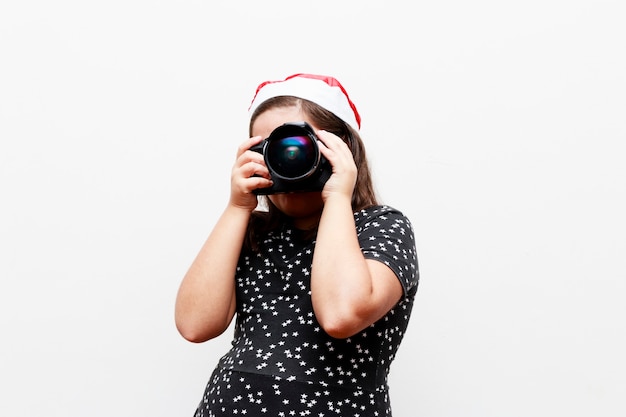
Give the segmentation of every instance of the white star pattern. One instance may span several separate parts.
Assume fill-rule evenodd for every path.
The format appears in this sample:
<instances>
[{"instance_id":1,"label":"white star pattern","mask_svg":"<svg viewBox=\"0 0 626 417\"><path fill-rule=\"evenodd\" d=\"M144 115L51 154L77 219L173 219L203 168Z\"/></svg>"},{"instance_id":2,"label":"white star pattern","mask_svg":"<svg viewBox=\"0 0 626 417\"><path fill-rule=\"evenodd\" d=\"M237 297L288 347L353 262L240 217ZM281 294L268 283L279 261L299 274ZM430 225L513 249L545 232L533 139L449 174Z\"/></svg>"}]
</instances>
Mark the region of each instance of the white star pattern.
<instances>
[{"instance_id":1,"label":"white star pattern","mask_svg":"<svg viewBox=\"0 0 626 417\"><path fill-rule=\"evenodd\" d=\"M203 398L196 411L195 417L219 417L239 414L277 416L357 416L362 417L391 416L387 383L387 376L408 324L419 280L413 230L409 221L403 214L388 206L374 206L355 213L357 233L364 258L380 260L394 271L404 290L404 296L396 306L377 322L348 339L334 339L321 330L313 312L310 296L310 270L315 244L315 239L303 240L294 229L287 226L270 233L260 242L260 252L242 252L236 272L237 311L234 337L230 351L222 357L207 387Z\"/></svg>"}]
</instances>

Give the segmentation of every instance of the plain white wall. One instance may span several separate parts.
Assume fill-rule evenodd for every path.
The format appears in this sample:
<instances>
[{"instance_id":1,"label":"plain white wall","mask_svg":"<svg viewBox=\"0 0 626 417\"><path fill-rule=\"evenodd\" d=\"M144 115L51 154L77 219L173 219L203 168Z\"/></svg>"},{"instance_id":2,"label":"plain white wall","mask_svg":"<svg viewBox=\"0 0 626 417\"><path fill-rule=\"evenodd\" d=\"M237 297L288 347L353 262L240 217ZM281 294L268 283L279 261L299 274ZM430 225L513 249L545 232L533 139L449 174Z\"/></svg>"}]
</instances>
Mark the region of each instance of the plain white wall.
<instances>
[{"instance_id":1,"label":"plain white wall","mask_svg":"<svg viewBox=\"0 0 626 417\"><path fill-rule=\"evenodd\" d=\"M626 164L626 7L622 1L441 1L437 2L323 1L173 2L135 0L98 2L64 1L2 1L0 7L0 416L40 415L64 417L191 416L215 363L229 346L229 335L198 346L184 341L173 327L173 302L179 282L227 200L230 169L236 147L247 135L247 107L258 82L302 71L333 74L343 82L362 113L364 135L382 199L406 212L415 225L422 278L410 329L392 370L391 389L396 417L521 416L623 416L626 412L626 335L624 329L626 282Z\"/></svg>"}]
</instances>

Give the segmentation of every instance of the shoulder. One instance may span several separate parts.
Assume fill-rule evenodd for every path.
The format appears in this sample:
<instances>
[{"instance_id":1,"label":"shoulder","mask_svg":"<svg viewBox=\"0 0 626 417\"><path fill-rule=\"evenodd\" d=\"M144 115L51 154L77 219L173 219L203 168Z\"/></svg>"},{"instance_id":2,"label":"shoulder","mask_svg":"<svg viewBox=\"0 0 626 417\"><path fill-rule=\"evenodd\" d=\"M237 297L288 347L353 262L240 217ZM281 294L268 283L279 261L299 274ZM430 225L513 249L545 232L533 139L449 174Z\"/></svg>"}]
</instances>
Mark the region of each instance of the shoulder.
<instances>
[{"instance_id":1,"label":"shoulder","mask_svg":"<svg viewBox=\"0 0 626 417\"><path fill-rule=\"evenodd\" d=\"M357 228L385 225L396 225L397 228L402 226L408 229L408 231L412 232L412 226L408 217L401 211L389 205L374 205L358 211L354 213L355 221Z\"/></svg>"},{"instance_id":2,"label":"shoulder","mask_svg":"<svg viewBox=\"0 0 626 417\"><path fill-rule=\"evenodd\" d=\"M390 206L383 205L369 207L355 213L355 223L358 239L364 252L370 252L380 253L384 252L388 254L398 251L410 254L407 259L416 263L415 246L415 234L410 220L400 211Z\"/></svg>"},{"instance_id":3,"label":"shoulder","mask_svg":"<svg viewBox=\"0 0 626 417\"><path fill-rule=\"evenodd\" d=\"M419 280L419 275L414 232L410 221L402 212L390 206L384 205L379 205L366 208L355 213L355 220L358 238L364 258L380 261L392 269L400 280L406 295L415 294Z\"/></svg>"}]
</instances>

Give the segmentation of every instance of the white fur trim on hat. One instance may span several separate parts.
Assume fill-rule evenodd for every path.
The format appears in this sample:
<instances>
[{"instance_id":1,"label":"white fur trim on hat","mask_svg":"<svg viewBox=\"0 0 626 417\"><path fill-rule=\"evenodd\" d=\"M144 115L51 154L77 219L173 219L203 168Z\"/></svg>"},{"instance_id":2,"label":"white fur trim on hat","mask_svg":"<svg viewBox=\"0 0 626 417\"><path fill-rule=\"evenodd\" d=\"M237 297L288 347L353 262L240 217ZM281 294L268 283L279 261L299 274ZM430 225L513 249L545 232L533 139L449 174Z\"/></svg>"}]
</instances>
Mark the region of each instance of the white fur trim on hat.
<instances>
[{"instance_id":1,"label":"white fur trim on hat","mask_svg":"<svg viewBox=\"0 0 626 417\"><path fill-rule=\"evenodd\" d=\"M358 131L360 127L360 116L355 106L351 101L346 91L340 83L333 77L309 74L296 74L279 81L267 81L259 85L249 108L250 116L254 112L259 105L268 99L280 96L293 96L308 100L317 104L331 112Z\"/></svg>"}]
</instances>

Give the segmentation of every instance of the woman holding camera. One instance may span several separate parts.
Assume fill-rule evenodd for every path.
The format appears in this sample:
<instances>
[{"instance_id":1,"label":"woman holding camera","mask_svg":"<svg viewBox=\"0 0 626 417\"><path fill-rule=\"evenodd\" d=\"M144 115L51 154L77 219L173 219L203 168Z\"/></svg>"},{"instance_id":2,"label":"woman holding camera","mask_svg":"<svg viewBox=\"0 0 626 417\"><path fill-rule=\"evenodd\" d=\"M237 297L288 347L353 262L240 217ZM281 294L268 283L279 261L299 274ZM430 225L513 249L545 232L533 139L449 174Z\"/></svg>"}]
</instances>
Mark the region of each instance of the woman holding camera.
<instances>
[{"instance_id":1,"label":"woman holding camera","mask_svg":"<svg viewBox=\"0 0 626 417\"><path fill-rule=\"evenodd\" d=\"M409 220L397 209L377 203L363 144L359 135L360 117L344 88L332 77L298 73L285 80L261 83L251 104L250 137L239 146L231 175L231 193L227 206L182 281L176 300L176 325L184 339L201 343L222 334L236 316L233 347L220 359L194 416L361 416L392 416L386 376L406 330L417 289L418 272L413 231ZM296 122L312 126L312 135L289 133L302 140L285 144L287 154L317 151L306 188L300 178L279 178L269 153L267 140L281 126ZM299 163L279 154L276 164ZM261 199L267 209L256 208Z\"/></svg>"}]
</instances>

